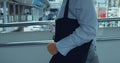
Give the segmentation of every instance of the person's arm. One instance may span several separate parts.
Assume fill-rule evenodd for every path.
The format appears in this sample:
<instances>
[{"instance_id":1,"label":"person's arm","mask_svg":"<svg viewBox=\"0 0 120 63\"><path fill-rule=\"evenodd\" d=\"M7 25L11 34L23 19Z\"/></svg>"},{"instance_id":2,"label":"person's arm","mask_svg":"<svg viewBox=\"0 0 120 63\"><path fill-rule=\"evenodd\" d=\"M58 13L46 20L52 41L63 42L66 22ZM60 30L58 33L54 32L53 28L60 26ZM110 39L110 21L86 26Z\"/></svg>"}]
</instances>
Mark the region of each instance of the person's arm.
<instances>
[{"instance_id":1,"label":"person's arm","mask_svg":"<svg viewBox=\"0 0 120 63\"><path fill-rule=\"evenodd\" d=\"M72 34L68 36L56 43L57 50L63 55L65 55L63 56L67 55L68 52L72 49L78 46L80 46L85 43L88 42L96 37L96 33L98 24L97 23L97 19L94 7L93 2L92 0L78 0L80 1L76 1L78 2L73 4L77 4L77 7L75 9L76 19L77 17L78 22L80 25Z\"/></svg>"}]
</instances>

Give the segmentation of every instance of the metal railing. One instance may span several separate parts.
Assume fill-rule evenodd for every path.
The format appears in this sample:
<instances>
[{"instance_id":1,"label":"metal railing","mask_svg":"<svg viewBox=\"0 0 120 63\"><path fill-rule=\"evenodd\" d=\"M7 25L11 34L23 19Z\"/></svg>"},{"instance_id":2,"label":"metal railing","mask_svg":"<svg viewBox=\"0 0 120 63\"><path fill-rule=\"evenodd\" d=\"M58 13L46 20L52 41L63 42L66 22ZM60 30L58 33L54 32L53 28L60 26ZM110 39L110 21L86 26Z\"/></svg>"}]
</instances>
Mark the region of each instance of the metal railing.
<instances>
[{"instance_id":1,"label":"metal railing","mask_svg":"<svg viewBox=\"0 0 120 63\"><path fill-rule=\"evenodd\" d=\"M120 21L120 17L116 18L108 18L98 19L99 22L105 22L116 21Z\"/></svg>"},{"instance_id":2,"label":"metal railing","mask_svg":"<svg viewBox=\"0 0 120 63\"><path fill-rule=\"evenodd\" d=\"M10 23L0 24L0 27L16 27L17 25L17 27L21 26L25 26L36 25L47 25L52 24L56 21L52 20L47 20L49 21L35 21L27 22L29 21L23 22L14 22ZM116 22L120 21L120 17L118 18L110 18L98 19L99 24L101 22Z\"/></svg>"},{"instance_id":3,"label":"metal railing","mask_svg":"<svg viewBox=\"0 0 120 63\"><path fill-rule=\"evenodd\" d=\"M16 22L12 23L0 24L0 28L3 27L16 27L25 26L38 25L50 25L55 24L55 21L51 20L52 21L40 21L26 22ZM31 45L36 45L45 44L53 41L51 40L47 41L30 41L20 42L16 42L4 43L0 43L0 47L13 46L18 46ZM105 41L116 40L120 40L120 36L117 36L113 37L97 37L97 40L100 41ZM104 19L98 19L99 22L110 22L115 21L116 22L120 21L120 18L108 18Z\"/></svg>"},{"instance_id":4,"label":"metal railing","mask_svg":"<svg viewBox=\"0 0 120 63\"><path fill-rule=\"evenodd\" d=\"M48 20L50 21L37 21L25 22L14 22L12 23L0 24L0 27L16 27L25 26L38 25L50 25L54 24L54 21L52 20Z\"/></svg>"},{"instance_id":5,"label":"metal railing","mask_svg":"<svg viewBox=\"0 0 120 63\"><path fill-rule=\"evenodd\" d=\"M53 40L43 40L41 41L30 41L20 42L16 42L4 43L0 43L0 47L4 47L17 46L23 46L36 45L40 45L47 44L51 42L52 44Z\"/></svg>"}]
</instances>

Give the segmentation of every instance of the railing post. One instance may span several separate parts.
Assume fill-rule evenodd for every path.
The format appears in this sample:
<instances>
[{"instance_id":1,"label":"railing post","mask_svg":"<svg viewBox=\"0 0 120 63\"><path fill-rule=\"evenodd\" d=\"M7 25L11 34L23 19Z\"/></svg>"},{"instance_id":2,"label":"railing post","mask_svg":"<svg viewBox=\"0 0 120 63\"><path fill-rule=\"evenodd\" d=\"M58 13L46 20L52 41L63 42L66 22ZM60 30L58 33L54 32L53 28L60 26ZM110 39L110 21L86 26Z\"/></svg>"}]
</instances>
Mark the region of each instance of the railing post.
<instances>
[{"instance_id":1,"label":"railing post","mask_svg":"<svg viewBox=\"0 0 120 63\"><path fill-rule=\"evenodd\" d=\"M3 8L4 14L3 12L4 16L3 23L7 23L8 22L7 17L7 0L4 0L3 4Z\"/></svg>"},{"instance_id":2,"label":"railing post","mask_svg":"<svg viewBox=\"0 0 120 63\"><path fill-rule=\"evenodd\" d=\"M4 0L3 3L3 24L8 23L7 12L7 0ZM3 29L4 32L6 30L4 26Z\"/></svg>"}]
</instances>

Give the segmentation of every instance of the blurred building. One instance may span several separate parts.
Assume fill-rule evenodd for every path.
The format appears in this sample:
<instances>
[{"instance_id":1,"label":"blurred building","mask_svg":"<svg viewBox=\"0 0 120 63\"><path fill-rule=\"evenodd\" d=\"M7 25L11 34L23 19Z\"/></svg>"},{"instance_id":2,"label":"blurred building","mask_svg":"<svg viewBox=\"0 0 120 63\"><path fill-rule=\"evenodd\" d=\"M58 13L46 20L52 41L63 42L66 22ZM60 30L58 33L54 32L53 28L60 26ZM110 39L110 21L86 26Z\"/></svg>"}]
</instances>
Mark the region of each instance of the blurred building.
<instances>
[{"instance_id":1,"label":"blurred building","mask_svg":"<svg viewBox=\"0 0 120 63\"><path fill-rule=\"evenodd\" d=\"M95 5L98 18L108 18L119 17L120 15L120 0L93 0L95 1Z\"/></svg>"}]
</instances>

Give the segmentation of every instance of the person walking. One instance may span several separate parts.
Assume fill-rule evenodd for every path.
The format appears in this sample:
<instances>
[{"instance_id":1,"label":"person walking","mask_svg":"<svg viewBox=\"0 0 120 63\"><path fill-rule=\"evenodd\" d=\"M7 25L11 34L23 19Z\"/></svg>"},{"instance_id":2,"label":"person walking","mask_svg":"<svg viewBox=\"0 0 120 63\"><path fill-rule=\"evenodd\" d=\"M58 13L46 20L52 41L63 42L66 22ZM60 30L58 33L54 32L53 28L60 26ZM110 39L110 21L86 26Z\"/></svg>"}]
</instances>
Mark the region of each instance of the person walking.
<instances>
[{"instance_id":1,"label":"person walking","mask_svg":"<svg viewBox=\"0 0 120 63\"><path fill-rule=\"evenodd\" d=\"M47 46L49 53L53 55L50 61L50 63L99 63L98 57L96 51L96 34L98 27L98 23L95 10L93 3L93 0L63 0L63 5L62 3L61 9L55 22L56 24L55 33L55 37L54 41L56 42L52 43L49 43Z\"/></svg>"}]
</instances>

